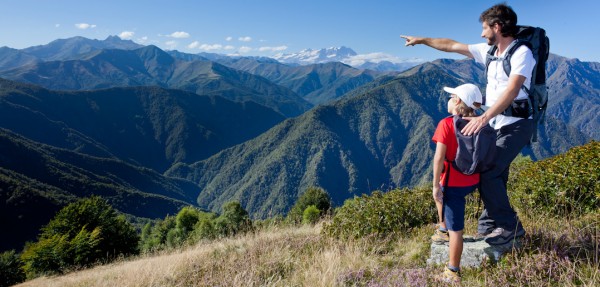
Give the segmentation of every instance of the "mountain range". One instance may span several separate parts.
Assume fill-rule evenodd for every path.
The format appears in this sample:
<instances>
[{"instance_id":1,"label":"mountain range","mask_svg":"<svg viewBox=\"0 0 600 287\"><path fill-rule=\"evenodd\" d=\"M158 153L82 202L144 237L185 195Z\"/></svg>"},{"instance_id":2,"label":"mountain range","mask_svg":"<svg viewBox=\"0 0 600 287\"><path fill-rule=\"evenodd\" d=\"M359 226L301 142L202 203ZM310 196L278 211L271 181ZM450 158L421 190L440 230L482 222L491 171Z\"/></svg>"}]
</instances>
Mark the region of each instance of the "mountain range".
<instances>
[{"instance_id":1,"label":"mountain range","mask_svg":"<svg viewBox=\"0 0 600 287\"><path fill-rule=\"evenodd\" d=\"M368 84L369 88L359 95L344 98L331 104L320 106L296 118L287 120L254 139L223 151L208 159L192 164L177 164L165 173L170 176L184 178L197 183L202 190L198 200L201 206L217 211L224 202L232 198L240 200L250 213L261 218L287 212L297 197L308 187L319 186L328 191L336 205L341 205L345 199L377 189L386 190L401 186L414 186L428 182L433 148L431 138L438 120L446 116L446 106L441 87L459 85L464 81L447 72L448 68L432 63L415 68L419 72L411 71L392 78L387 78ZM536 158L541 158L566 151L570 147L583 144L591 140L589 136L561 120L554 115L549 115L546 124L540 128L540 141L524 152Z\"/></svg>"},{"instance_id":2,"label":"mountain range","mask_svg":"<svg viewBox=\"0 0 600 287\"><path fill-rule=\"evenodd\" d=\"M217 94L224 97L238 101L253 101L271 108L286 116L296 116L309 109L312 105L287 88L277 85L259 76L230 68L211 61L196 61L190 62L180 61L155 46L147 46L133 50L103 49L94 51L80 55L75 59L60 61L52 61L40 62L6 70L0 72L0 77L17 81L40 85L49 89L70 90L91 90L111 87L130 86L156 86L180 89L203 95Z\"/></svg>"},{"instance_id":3,"label":"mountain range","mask_svg":"<svg viewBox=\"0 0 600 287\"><path fill-rule=\"evenodd\" d=\"M401 73L360 69L338 62L292 66L270 58L220 56L163 51L154 46L94 47L84 38L53 41L52 47L36 47L37 53L0 47L0 76L9 79L0 81L0 193L2 217L21 224L7 225L5 230L19 235L10 248L30 239L58 208L80 197L98 193L132 218L161 218L186 204L218 212L224 202L237 199L253 218L265 218L278 214L285 214L307 187L320 186L328 192L337 206L353 196L400 186L415 186L428 181L433 148L430 140L437 122L446 115L445 93L441 88L468 82L484 87L483 69L471 60L442 59L421 64ZM593 140L600 140L598 110L600 102L600 64L551 55L547 68L550 101L545 124L539 128L540 141L524 151L535 159L541 159ZM104 43L120 41L109 37Z\"/></svg>"}]
</instances>

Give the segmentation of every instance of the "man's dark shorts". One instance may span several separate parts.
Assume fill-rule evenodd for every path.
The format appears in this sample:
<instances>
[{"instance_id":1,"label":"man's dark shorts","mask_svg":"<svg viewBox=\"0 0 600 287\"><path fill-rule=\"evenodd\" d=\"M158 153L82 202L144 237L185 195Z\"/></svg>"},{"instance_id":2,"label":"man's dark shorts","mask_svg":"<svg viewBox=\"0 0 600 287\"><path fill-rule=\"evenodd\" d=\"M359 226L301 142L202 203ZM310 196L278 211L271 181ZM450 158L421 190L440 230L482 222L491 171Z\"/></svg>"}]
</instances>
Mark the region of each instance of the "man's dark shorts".
<instances>
[{"instance_id":1,"label":"man's dark shorts","mask_svg":"<svg viewBox=\"0 0 600 287\"><path fill-rule=\"evenodd\" d=\"M443 206L444 218L446 225L447 229L453 231L460 231L464 229L464 221L466 200L465 197L476 189L477 185L473 186L467 187L447 187L443 188Z\"/></svg>"}]
</instances>

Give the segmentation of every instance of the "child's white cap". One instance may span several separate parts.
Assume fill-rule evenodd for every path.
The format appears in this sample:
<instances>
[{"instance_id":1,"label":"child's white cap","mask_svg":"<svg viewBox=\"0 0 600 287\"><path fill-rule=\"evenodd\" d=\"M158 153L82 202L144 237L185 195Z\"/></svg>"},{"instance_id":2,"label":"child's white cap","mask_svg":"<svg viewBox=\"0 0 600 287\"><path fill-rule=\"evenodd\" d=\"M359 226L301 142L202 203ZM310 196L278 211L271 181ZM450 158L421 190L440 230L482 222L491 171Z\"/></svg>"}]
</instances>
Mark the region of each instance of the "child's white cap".
<instances>
[{"instance_id":1,"label":"child's white cap","mask_svg":"<svg viewBox=\"0 0 600 287\"><path fill-rule=\"evenodd\" d=\"M482 96L480 90L476 85L472 84L464 84L454 88L446 87L442 88L448 93L457 95L466 105L474 109L477 109L473 103L482 103Z\"/></svg>"}]
</instances>

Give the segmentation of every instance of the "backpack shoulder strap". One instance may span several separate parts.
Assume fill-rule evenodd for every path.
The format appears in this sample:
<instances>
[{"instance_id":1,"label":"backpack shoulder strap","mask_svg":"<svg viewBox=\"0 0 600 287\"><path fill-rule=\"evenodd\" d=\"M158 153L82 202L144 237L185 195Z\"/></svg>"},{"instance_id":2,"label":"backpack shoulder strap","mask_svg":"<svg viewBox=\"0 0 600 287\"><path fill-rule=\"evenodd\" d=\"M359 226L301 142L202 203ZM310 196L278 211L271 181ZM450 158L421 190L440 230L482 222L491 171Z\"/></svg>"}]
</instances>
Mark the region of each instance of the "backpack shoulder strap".
<instances>
[{"instance_id":1,"label":"backpack shoulder strap","mask_svg":"<svg viewBox=\"0 0 600 287\"><path fill-rule=\"evenodd\" d=\"M496 44L490 47L490 48L486 54L485 73L485 74L487 78L488 68L491 62L496 60L499 58L495 56L495 55L497 48Z\"/></svg>"},{"instance_id":2,"label":"backpack shoulder strap","mask_svg":"<svg viewBox=\"0 0 600 287\"><path fill-rule=\"evenodd\" d=\"M497 51L497 47L496 45L492 45L486 54L485 73L484 73L486 81L487 82L488 69L491 62L496 60L499 58L495 56L496 49ZM482 105L483 107L486 103L486 96L485 92L482 96Z\"/></svg>"},{"instance_id":3,"label":"backpack shoulder strap","mask_svg":"<svg viewBox=\"0 0 600 287\"><path fill-rule=\"evenodd\" d=\"M518 39L514 41L507 47L507 51L504 58L503 59L503 68L507 76L510 76L511 68L510 61L515 51L522 45L527 45L527 42L523 40L519 39Z\"/></svg>"}]
</instances>

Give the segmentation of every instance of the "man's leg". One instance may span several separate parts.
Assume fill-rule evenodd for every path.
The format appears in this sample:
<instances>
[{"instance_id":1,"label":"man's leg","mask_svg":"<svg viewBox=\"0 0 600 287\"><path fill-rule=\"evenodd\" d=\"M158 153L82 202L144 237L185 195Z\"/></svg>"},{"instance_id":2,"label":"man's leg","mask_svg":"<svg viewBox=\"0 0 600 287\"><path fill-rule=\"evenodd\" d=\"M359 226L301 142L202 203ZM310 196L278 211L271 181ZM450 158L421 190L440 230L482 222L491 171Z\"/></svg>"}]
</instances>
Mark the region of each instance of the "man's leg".
<instances>
[{"instance_id":1,"label":"man's leg","mask_svg":"<svg viewBox=\"0 0 600 287\"><path fill-rule=\"evenodd\" d=\"M481 174L480 190L480 194L484 204L484 209L479 219L478 232L483 234L491 232L495 227L501 227L507 230L514 231L519 228L516 214L510 205L506 187L508 179L510 164L528 142L531 137L533 129L533 120L521 120L513 124L504 127L498 130L496 165L493 169Z\"/></svg>"}]
</instances>

